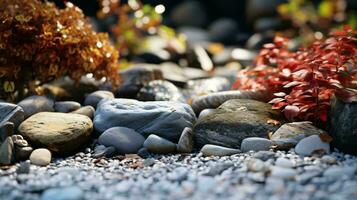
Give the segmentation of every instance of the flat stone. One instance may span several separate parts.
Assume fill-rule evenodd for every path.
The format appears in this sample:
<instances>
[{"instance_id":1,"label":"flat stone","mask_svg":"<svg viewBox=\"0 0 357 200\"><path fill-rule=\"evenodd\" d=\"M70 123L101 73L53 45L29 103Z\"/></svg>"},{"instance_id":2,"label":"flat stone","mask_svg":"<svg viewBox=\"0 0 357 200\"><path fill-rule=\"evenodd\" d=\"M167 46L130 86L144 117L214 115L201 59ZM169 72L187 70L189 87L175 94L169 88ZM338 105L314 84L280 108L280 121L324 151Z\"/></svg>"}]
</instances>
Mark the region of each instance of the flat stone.
<instances>
[{"instance_id":1,"label":"flat stone","mask_svg":"<svg viewBox=\"0 0 357 200\"><path fill-rule=\"evenodd\" d=\"M247 138L243 139L242 143L241 144L241 148L242 152L255 151L266 151L270 149L270 148L273 144L273 142L265 138L253 137L249 137L251 138Z\"/></svg>"},{"instance_id":2,"label":"flat stone","mask_svg":"<svg viewBox=\"0 0 357 200\"><path fill-rule=\"evenodd\" d=\"M17 104L23 109L25 114L25 118L31 117L30 116L40 112L53 112L54 110L54 101L51 99L45 96L41 96L33 95L35 96L30 96L24 99Z\"/></svg>"},{"instance_id":3,"label":"flat stone","mask_svg":"<svg viewBox=\"0 0 357 200\"><path fill-rule=\"evenodd\" d=\"M0 102L0 126L3 126L6 122L10 122L13 123L15 128L17 128L22 121L23 121L25 116L24 111L21 107L15 104Z\"/></svg>"},{"instance_id":4,"label":"flat stone","mask_svg":"<svg viewBox=\"0 0 357 200\"><path fill-rule=\"evenodd\" d=\"M30 156L30 160L31 164L37 165L40 166L44 166L48 165L51 161L52 156L50 151L47 149L41 148L33 151Z\"/></svg>"},{"instance_id":5,"label":"flat stone","mask_svg":"<svg viewBox=\"0 0 357 200\"><path fill-rule=\"evenodd\" d=\"M272 119L279 121L282 121L281 112L271 109L271 105L253 100L243 99L233 99L228 101L227 101L219 107L216 111L201 119L197 122L194 128L194 141L197 146L200 147L206 144L213 144L233 148L239 148L244 138L255 137L267 138L270 131L273 132L279 128L279 126L267 122Z\"/></svg>"},{"instance_id":6,"label":"flat stone","mask_svg":"<svg viewBox=\"0 0 357 200\"><path fill-rule=\"evenodd\" d=\"M81 106L78 102L72 101L57 101L59 102L55 102L54 107L55 111L58 112L67 113L73 111L74 111L80 108Z\"/></svg>"},{"instance_id":7,"label":"flat stone","mask_svg":"<svg viewBox=\"0 0 357 200\"><path fill-rule=\"evenodd\" d=\"M196 119L191 107L187 104L175 102L163 101L145 102L129 99L112 99L110 100L104 100L99 103L94 118L94 124L96 131L103 132L109 128L118 126L130 128L145 136L154 133L159 136L172 141L177 142L182 132L185 127L192 127Z\"/></svg>"},{"instance_id":8,"label":"flat stone","mask_svg":"<svg viewBox=\"0 0 357 200\"><path fill-rule=\"evenodd\" d=\"M275 165L281 167L288 168L292 168L294 167L294 163L290 160L286 158L280 157L275 161Z\"/></svg>"},{"instance_id":9,"label":"flat stone","mask_svg":"<svg viewBox=\"0 0 357 200\"><path fill-rule=\"evenodd\" d=\"M11 137L7 137L5 141L1 144L0 149L0 165L10 165L14 159L13 150L14 152L14 145L13 141Z\"/></svg>"},{"instance_id":10,"label":"flat stone","mask_svg":"<svg viewBox=\"0 0 357 200\"><path fill-rule=\"evenodd\" d=\"M94 107L90 106L84 106L72 112L73 113L84 115L90 118L91 119L93 119L95 110Z\"/></svg>"},{"instance_id":11,"label":"flat stone","mask_svg":"<svg viewBox=\"0 0 357 200\"><path fill-rule=\"evenodd\" d=\"M135 131L135 130L123 127L113 127L109 129L108 129L101 134L98 140L99 144L101 144L108 147L108 146L112 146L116 148L117 152L120 154L130 154L135 153L142 147L145 140L145 138L140 134Z\"/></svg>"},{"instance_id":12,"label":"flat stone","mask_svg":"<svg viewBox=\"0 0 357 200\"><path fill-rule=\"evenodd\" d=\"M180 138L178 143L177 146L177 151L180 153L191 153L193 149L193 132L191 128L186 127L183 131Z\"/></svg>"},{"instance_id":13,"label":"flat stone","mask_svg":"<svg viewBox=\"0 0 357 200\"><path fill-rule=\"evenodd\" d=\"M85 98L84 105L89 105L95 108L97 107L97 105L101 100L106 99L112 99L114 98L114 94L113 93L109 91L99 90L100 91L96 91L90 94Z\"/></svg>"},{"instance_id":14,"label":"flat stone","mask_svg":"<svg viewBox=\"0 0 357 200\"><path fill-rule=\"evenodd\" d=\"M172 153L176 151L176 144L175 144L170 141L160 137L156 135L151 134L145 141L143 146L149 151L155 153L164 153L162 154L168 153Z\"/></svg>"},{"instance_id":15,"label":"flat stone","mask_svg":"<svg viewBox=\"0 0 357 200\"><path fill-rule=\"evenodd\" d=\"M237 154L241 152L239 149L234 149L221 146L214 145L208 144L207 144L202 147L201 151L204 156L229 156L235 154Z\"/></svg>"},{"instance_id":16,"label":"flat stone","mask_svg":"<svg viewBox=\"0 0 357 200\"><path fill-rule=\"evenodd\" d=\"M32 116L26 120L19 126L18 131L27 139L33 144L40 147L45 147L51 150L52 152L60 154L67 154L71 153L75 151L87 142L92 132L93 124L91 120L87 117L83 115L68 113L42 112Z\"/></svg>"},{"instance_id":17,"label":"flat stone","mask_svg":"<svg viewBox=\"0 0 357 200\"><path fill-rule=\"evenodd\" d=\"M59 188L52 188L45 191L44 192L41 197L41 200L83 200L84 198L84 192L79 187L75 186L67 186L69 187Z\"/></svg>"},{"instance_id":18,"label":"flat stone","mask_svg":"<svg viewBox=\"0 0 357 200\"><path fill-rule=\"evenodd\" d=\"M14 124L11 122L5 122L0 125L0 143L1 143L8 137L13 135L14 133Z\"/></svg>"},{"instance_id":19,"label":"flat stone","mask_svg":"<svg viewBox=\"0 0 357 200\"><path fill-rule=\"evenodd\" d=\"M318 135L326 132L322 130L315 127L311 122L307 121L302 121L304 122L296 122L283 124L277 131L275 131L271 138L275 145L277 145L278 149L289 149L295 147L296 144L302 139L308 136L314 135Z\"/></svg>"},{"instance_id":20,"label":"flat stone","mask_svg":"<svg viewBox=\"0 0 357 200\"><path fill-rule=\"evenodd\" d=\"M316 152L319 153L329 153L330 151L330 147L329 143L323 142L318 135L313 135L300 140L300 141L295 147L295 152L299 155L305 156L309 156Z\"/></svg>"}]
</instances>

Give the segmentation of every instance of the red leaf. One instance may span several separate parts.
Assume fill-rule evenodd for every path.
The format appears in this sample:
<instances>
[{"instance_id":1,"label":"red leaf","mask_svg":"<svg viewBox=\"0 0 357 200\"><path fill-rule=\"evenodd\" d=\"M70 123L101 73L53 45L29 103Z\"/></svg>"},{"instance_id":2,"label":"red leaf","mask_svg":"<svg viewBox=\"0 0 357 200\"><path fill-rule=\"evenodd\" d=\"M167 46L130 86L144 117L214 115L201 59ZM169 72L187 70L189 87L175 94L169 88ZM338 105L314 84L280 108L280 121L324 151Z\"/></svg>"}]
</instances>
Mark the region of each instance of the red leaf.
<instances>
[{"instance_id":1,"label":"red leaf","mask_svg":"<svg viewBox=\"0 0 357 200\"><path fill-rule=\"evenodd\" d=\"M284 101L286 100L282 98L275 98L273 99L267 103L273 104Z\"/></svg>"},{"instance_id":2,"label":"red leaf","mask_svg":"<svg viewBox=\"0 0 357 200\"><path fill-rule=\"evenodd\" d=\"M297 81L293 81L283 86L284 88L288 88L296 86L302 83Z\"/></svg>"},{"instance_id":3,"label":"red leaf","mask_svg":"<svg viewBox=\"0 0 357 200\"><path fill-rule=\"evenodd\" d=\"M282 92L277 92L279 93L274 93L274 96L278 97L282 97L286 96L286 93Z\"/></svg>"},{"instance_id":4,"label":"red leaf","mask_svg":"<svg viewBox=\"0 0 357 200\"><path fill-rule=\"evenodd\" d=\"M272 106L272 109L280 109L285 106L289 104L286 102L278 102L276 103Z\"/></svg>"}]
</instances>

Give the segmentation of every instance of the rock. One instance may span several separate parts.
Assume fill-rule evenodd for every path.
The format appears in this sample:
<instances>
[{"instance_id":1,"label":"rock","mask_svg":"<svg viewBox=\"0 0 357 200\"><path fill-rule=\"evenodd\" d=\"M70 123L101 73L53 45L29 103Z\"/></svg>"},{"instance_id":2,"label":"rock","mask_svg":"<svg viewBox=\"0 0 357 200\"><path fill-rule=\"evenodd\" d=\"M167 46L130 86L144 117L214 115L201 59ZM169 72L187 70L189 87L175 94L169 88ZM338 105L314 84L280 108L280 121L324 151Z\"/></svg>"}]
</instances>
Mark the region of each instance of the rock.
<instances>
[{"instance_id":1,"label":"rock","mask_svg":"<svg viewBox=\"0 0 357 200\"><path fill-rule=\"evenodd\" d=\"M181 102L185 102L180 90L173 84L170 82L163 80L154 80L150 82L146 85L147 86L142 87L138 93L137 98L138 100L145 101L170 101Z\"/></svg>"},{"instance_id":2,"label":"rock","mask_svg":"<svg viewBox=\"0 0 357 200\"><path fill-rule=\"evenodd\" d=\"M234 149L220 146L208 144L207 144L202 147L201 151L204 156L229 156L235 154L237 154L241 152L239 149Z\"/></svg>"},{"instance_id":3,"label":"rock","mask_svg":"<svg viewBox=\"0 0 357 200\"><path fill-rule=\"evenodd\" d=\"M90 118L91 119L93 119L95 110L92 106L86 106L82 107L70 113L72 113L84 115Z\"/></svg>"},{"instance_id":4,"label":"rock","mask_svg":"<svg viewBox=\"0 0 357 200\"><path fill-rule=\"evenodd\" d=\"M241 148L242 152L255 151L266 151L270 149L270 148L273 144L273 142L265 138L254 137L244 138L241 144Z\"/></svg>"},{"instance_id":5,"label":"rock","mask_svg":"<svg viewBox=\"0 0 357 200\"><path fill-rule=\"evenodd\" d=\"M333 156L329 155L323 155L325 156L321 157L321 161L326 163L332 165L337 163L337 158Z\"/></svg>"},{"instance_id":6,"label":"rock","mask_svg":"<svg viewBox=\"0 0 357 200\"><path fill-rule=\"evenodd\" d=\"M18 140L14 141L14 143L16 146L23 147L27 147L28 146L28 142L27 141L22 139L23 140Z\"/></svg>"},{"instance_id":7,"label":"rock","mask_svg":"<svg viewBox=\"0 0 357 200\"><path fill-rule=\"evenodd\" d=\"M246 162L247 168L248 170L254 172L265 172L269 170L269 166L266 163L259 159L251 158Z\"/></svg>"},{"instance_id":8,"label":"rock","mask_svg":"<svg viewBox=\"0 0 357 200\"><path fill-rule=\"evenodd\" d=\"M180 153L191 153L193 149L193 132L191 128L186 127L183 131L180 138L178 143L177 146L177 151Z\"/></svg>"},{"instance_id":9,"label":"rock","mask_svg":"<svg viewBox=\"0 0 357 200\"><path fill-rule=\"evenodd\" d=\"M239 29L237 24L233 19L227 18L222 18L215 20L208 28L211 41L216 42L218 42L228 44L234 42L233 37L238 33Z\"/></svg>"},{"instance_id":10,"label":"rock","mask_svg":"<svg viewBox=\"0 0 357 200\"><path fill-rule=\"evenodd\" d=\"M282 121L281 113L278 111L270 109L272 105L252 100L242 99L232 99L223 104L214 112L197 122L194 128L194 141L196 145L201 146L208 144L213 144L233 148L239 148L243 139L250 137L258 137L267 138L269 132L275 131L278 127L277 125L266 123L272 119L279 121Z\"/></svg>"},{"instance_id":11,"label":"rock","mask_svg":"<svg viewBox=\"0 0 357 200\"><path fill-rule=\"evenodd\" d=\"M301 140L300 141L295 147L295 152L299 155L305 156L309 156L315 153L329 153L330 151L330 147L329 143L323 142L318 135L312 135L310 136L305 138Z\"/></svg>"},{"instance_id":12,"label":"rock","mask_svg":"<svg viewBox=\"0 0 357 200\"><path fill-rule=\"evenodd\" d=\"M19 102L18 105L24 110L25 118L31 117L30 116L40 112L53 112L54 110L54 101L51 99L45 96L41 96L33 95L34 96L30 96Z\"/></svg>"},{"instance_id":13,"label":"rock","mask_svg":"<svg viewBox=\"0 0 357 200\"><path fill-rule=\"evenodd\" d=\"M155 163L155 159L151 158L146 158L143 162L144 166L149 167L154 165Z\"/></svg>"},{"instance_id":14,"label":"rock","mask_svg":"<svg viewBox=\"0 0 357 200\"><path fill-rule=\"evenodd\" d=\"M28 161L23 161L25 162L20 162L18 168L16 170L17 175L22 174L29 174L30 172L30 162Z\"/></svg>"},{"instance_id":15,"label":"rock","mask_svg":"<svg viewBox=\"0 0 357 200\"><path fill-rule=\"evenodd\" d=\"M93 124L91 120L87 117L83 115L76 114L70 113L41 112L32 116L26 120L19 126L18 131L33 144L41 147L45 147L51 150L52 152L60 154L68 154L73 152L79 148L87 142L91 134L93 128Z\"/></svg>"},{"instance_id":16,"label":"rock","mask_svg":"<svg viewBox=\"0 0 357 200\"><path fill-rule=\"evenodd\" d=\"M187 82L186 88L193 93L192 96L194 95L207 94L216 92L225 91L231 88L231 85L230 80L224 77L214 77L210 78L204 78L200 79L190 80Z\"/></svg>"},{"instance_id":17,"label":"rock","mask_svg":"<svg viewBox=\"0 0 357 200\"><path fill-rule=\"evenodd\" d=\"M251 99L264 101L267 97L267 94L262 92L244 91L225 91L221 92L218 92L205 95L199 96L193 99L192 106L192 107L195 112L196 113L200 113L203 109L210 108L216 108L223 104L225 102L232 99Z\"/></svg>"},{"instance_id":18,"label":"rock","mask_svg":"<svg viewBox=\"0 0 357 200\"><path fill-rule=\"evenodd\" d=\"M159 136L172 141L177 142L182 132L185 127L192 127L196 119L191 107L187 104L181 103L164 101L146 102L141 102L136 100L126 99L113 99L102 101L98 104L98 108L95 113L94 122L95 129L99 132L102 132L112 127L120 126L130 128L145 136L154 133Z\"/></svg>"},{"instance_id":19,"label":"rock","mask_svg":"<svg viewBox=\"0 0 357 200\"><path fill-rule=\"evenodd\" d=\"M58 112L67 113L73 111L74 111L80 108L81 106L78 102L72 101L57 101L59 102L55 102L54 107L55 111Z\"/></svg>"},{"instance_id":20,"label":"rock","mask_svg":"<svg viewBox=\"0 0 357 200\"><path fill-rule=\"evenodd\" d=\"M48 165L51 161L51 157L52 157L51 153L48 149L42 148L41 148L33 151L30 156L30 160L31 164L37 165L40 166L44 166Z\"/></svg>"},{"instance_id":21,"label":"rock","mask_svg":"<svg viewBox=\"0 0 357 200\"><path fill-rule=\"evenodd\" d=\"M167 54L159 54L162 52L142 52L144 53L140 53L137 55L133 56L132 61L138 63L143 63L158 64L162 63L169 59L169 55L168 57ZM164 49L163 51L165 51Z\"/></svg>"},{"instance_id":22,"label":"rock","mask_svg":"<svg viewBox=\"0 0 357 200\"><path fill-rule=\"evenodd\" d=\"M14 158L13 152L14 150L14 145L13 141L11 137L7 137L5 141L1 144L0 149L0 165L9 165L13 162Z\"/></svg>"},{"instance_id":23,"label":"rock","mask_svg":"<svg viewBox=\"0 0 357 200\"><path fill-rule=\"evenodd\" d=\"M120 74L122 80L122 84L121 85L115 93L115 96L123 98L136 98L137 94L142 87L151 81L156 80L162 80L163 78L163 74L160 68L155 68L156 65L140 64L142 65L139 65L133 66L126 70L121 71Z\"/></svg>"},{"instance_id":24,"label":"rock","mask_svg":"<svg viewBox=\"0 0 357 200\"><path fill-rule=\"evenodd\" d=\"M217 109L211 109L207 108L209 109L205 109L201 111L199 115L198 120L200 120L212 113Z\"/></svg>"},{"instance_id":25,"label":"rock","mask_svg":"<svg viewBox=\"0 0 357 200\"><path fill-rule=\"evenodd\" d=\"M276 11L279 4L284 3L284 0L272 0L268 1L262 0L250 0L248 1L247 1L245 13L247 14L246 19L247 19L249 23L251 23L257 19L261 17L270 16L274 15L278 12Z\"/></svg>"},{"instance_id":26,"label":"rock","mask_svg":"<svg viewBox=\"0 0 357 200\"><path fill-rule=\"evenodd\" d=\"M356 167L348 166L343 167L339 166L332 166L324 171L323 176L325 177L336 178L340 178L344 177L349 178L354 176L357 170Z\"/></svg>"},{"instance_id":27,"label":"rock","mask_svg":"<svg viewBox=\"0 0 357 200\"><path fill-rule=\"evenodd\" d=\"M155 153L172 153L176 151L176 145L170 141L160 137L156 135L151 134L145 141L144 143L144 147L149 151Z\"/></svg>"},{"instance_id":28,"label":"rock","mask_svg":"<svg viewBox=\"0 0 357 200\"><path fill-rule=\"evenodd\" d=\"M14 123L10 122L5 122L1 124L0 125L0 144L4 141L5 141L6 138L13 135L14 133Z\"/></svg>"},{"instance_id":29,"label":"rock","mask_svg":"<svg viewBox=\"0 0 357 200\"><path fill-rule=\"evenodd\" d=\"M105 147L103 148L95 148L93 155L92 155L94 158L105 157L109 158L112 157L117 154L117 152L116 148L112 146L106 147L102 145L101 146Z\"/></svg>"},{"instance_id":30,"label":"rock","mask_svg":"<svg viewBox=\"0 0 357 200\"><path fill-rule=\"evenodd\" d=\"M84 198L84 192L79 187L75 186L66 186L68 187L58 188L54 188L48 189L42 193L41 200L83 200Z\"/></svg>"},{"instance_id":31,"label":"rock","mask_svg":"<svg viewBox=\"0 0 357 200\"><path fill-rule=\"evenodd\" d=\"M96 91L90 94L85 98L84 105L88 105L93 107L96 108L98 103L102 100L105 99L112 99L114 98L114 94L112 92L108 91L98 90L100 91Z\"/></svg>"},{"instance_id":32,"label":"rock","mask_svg":"<svg viewBox=\"0 0 357 200\"><path fill-rule=\"evenodd\" d=\"M294 179L297 174L298 174L296 170L295 169L279 167L274 166L273 168L272 166L271 172L271 176L277 178L285 179L289 180L290 179Z\"/></svg>"},{"instance_id":33,"label":"rock","mask_svg":"<svg viewBox=\"0 0 357 200\"><path fill-rule=\"evenodd\" d=\"M28 160L33 150L33 148L29 146L22 147L16 146L15 147L15 154L16 160L22 161L24 160Z\"/></svg>"},{"instance_id":34,"label":"rock","mask_svg":"<svg viewBox=\"0 0 357 200\"><path fill-rule=\"evenodd\" d=\"M265 18L261 18L255 21L254 26L255 31L258 32L272 31L276 30L280 30L285 27L284 26L283 21L276 17L263 17Z\"/></svg>"},{"instance_id":35,"label":"rock","mask_svg":"<svg viewBox=\"0 0 357 200\"><path fill-rule=\"evenodd\" d=\"M205 7L200 2L196 1L185 1L173 8L170 14L170 17L176 26L184 26L201 27L205 25L206 25L208 18L207 20L207 15L205 9Z\"/></svg>"},{"instance_id":36,"label":"rock","mask_svg":"<svg viewBox=\"0 0 357 200\"><path fill-rule=\"evenodd\" d=\"M294 163L290 160L286 158L280 157L275 161L275 165L280 167L287 168L292 168L294 167Z\"/></svg>"},{"instance_id":37,"label":"rock","mask_svg":"<svg viewBox=\"0 0 357 200\"><path fill-rule=\"evenodd\" d=\"M341 151L348 153L357 155L357 150L356 146L357 142L357 102L349 103L345 103L335 98L331 104L331 118L329 128L329 132L333 138L332 145Z\"/></svg>"},{"instance_id":38,"label":"rock","mask_svg":"<svg viewBox=\"0 0 357 200\"><path fill-rule=\"evenodd\" d=\"M150 153L147 149L143 147L144 148L139 149L137 153L140 157L145 159L146 158L150 157Z\"/></svg>"},{"instance_id":39,"label":"rock","mask_svg":"<svg viewBox=\"0 0 357 200\"><path fill-rule=\"evenodd\" d=\"M304 122L296 122L283 124L272 136L271 139L278 148L279 149L287 150L294 147L300 140L308 136L314 135L318 135L326 132L322 130L315 127L311 122L307 121L302 121Z\"/></svg>"},{"instance_id":40,"label":"rock","mask_svg":"<svg viewBox=\"0 0 357 200\"><path fill-rule=\"evenodd\" d=\"M260 159L261 160L266 161L270 159L273 159L275 157L275 153L271 151L258 151L260 152L256 152L251 156L254 158Z\"/></svg>"},{"instance_id":41,"label":"rock","mask_svg":"<svg viewBox=\"0 0 357 200\"><path fill-rule=\"evenodd\" d=\"M248 49L240 48L234 48L231 53L232 58L234 61L238 61L240 63L244 66L248 66L252 65L255 58L256 58L257 54L256 52Z\"/></svg>"},{"instance_id":42,"label":"rock","mask_svg":"<svg viewBox=\"0 0 357 200\"><path fill-rule=\"evenodd\" d=\"M189 44L200 44L200 43L209 41L209 37L210 37L208 32L200 28L194 27L179 27L177 31L179 33L185 35Z\"/></svg>"},{"instance_id":43,"label":"rock","mask_svg":"<svg viewBox=\"0 0 357 200\"><path fill-rule=\"evenodd\" d=\"M142 147L145 140L145 138L134 130L129 128L121 127L113 127L109 129L108 129L101 134L98 140L99 144L101 144L108 147L108 146L112 146L116 148L117 152L121 154L131 154L135 153Z\"/></svg>"},{"instance_id":44,"label":"rock","mask_svg":"<svg viewBox=\"0 0 357 200\"><path fill-rule=\"evenodd\" d=\"M264 45L268 43L272 43L274 39L274 34L266 33L255 33L248 39L245 46L247 49L254 50L258 50L262 49Z\"/></svg>"},{"instance_id":45,"label":"rock","mask_svg":"<svg viewBox=\"0 0 357 200\"><path fill-rule=\"evenodd\" d=\"M17 128L22 121L24 120L24 115L25 117L24 111L21 107L14 104L2 102L0 102L0 127L2 127L6 122L10 122L13 123L15 128Z\"/></svg>"}]
</instances>

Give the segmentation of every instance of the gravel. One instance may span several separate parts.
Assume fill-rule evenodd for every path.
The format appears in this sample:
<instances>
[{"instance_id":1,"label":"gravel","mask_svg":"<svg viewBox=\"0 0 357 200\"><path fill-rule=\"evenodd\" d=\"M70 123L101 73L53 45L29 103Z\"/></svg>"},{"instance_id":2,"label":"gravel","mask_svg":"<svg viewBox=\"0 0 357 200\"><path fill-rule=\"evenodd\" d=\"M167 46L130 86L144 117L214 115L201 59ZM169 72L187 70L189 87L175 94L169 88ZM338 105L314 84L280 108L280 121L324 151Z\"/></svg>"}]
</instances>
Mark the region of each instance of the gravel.
<instances>
[{"instance_id":1,"label":"gravel","mask_svg":"<svg viewBox=\"0 0 357 200\"><path fill-rule=\"evenodd\" d=\"M79 198L95 200L118 199L201 199L284 199L357 199L357 157L336 152L331 153L326 157L303 157L296 155L293 151L283 152L261 151L236 154L231 156L215 157L204 157L201 153L168 155L162 155L150 154L150 158L143 159L136 155L118 156L109 159L105 158L93 158L91 153L80 153L64 159L56 159L46 167L31 165L29 171L19 173L23 167L19 164L9 167L0 167L0 199L12 200L17 199L29 200L36 199L46 199L55 194L72 190L76 192L67 194L63 198L75 199ZM280 163L282 158L287 159L294 163L294 167L288 169L275 165L278 158ZM252 163L263 165L261 169L250 170ZM342 171L345 176L338 176Z\"/></svg>"}]
</instances>

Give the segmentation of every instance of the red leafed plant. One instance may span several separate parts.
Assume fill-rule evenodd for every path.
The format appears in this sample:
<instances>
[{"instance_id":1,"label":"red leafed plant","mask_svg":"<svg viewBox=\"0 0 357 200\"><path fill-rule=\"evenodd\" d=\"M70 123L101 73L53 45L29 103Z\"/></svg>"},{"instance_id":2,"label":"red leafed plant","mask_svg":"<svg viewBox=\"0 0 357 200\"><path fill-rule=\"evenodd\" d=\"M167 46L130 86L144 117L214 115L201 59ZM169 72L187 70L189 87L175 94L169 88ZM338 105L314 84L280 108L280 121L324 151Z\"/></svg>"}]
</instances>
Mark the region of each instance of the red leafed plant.
<instances>
[{"instance_id":1,"label":"red leafed plant","mask_svg":"<svg viewBox=\"0 0 357 200\"><path fill-rule=\"evenodd\" d=\"M356 31L347 26L342 30L335 31L330 34L330 37L324 40L319 40L307 47L295 52L288 51L287 45L288 39L281 37L276 37L273 44L266 44L256 59L256 67L243 70L238 74L238 78L233 87L236 89L247 90L267 90L272 92L275 97L269 103L273 104L273 109L281 109L287 119L291 121L300 120L307 120L317 122L326 122L328 118L327 114L330 107L330 100L333 94L346 102L357 101L357 64Z\"/></svg>"}]
</instances>

